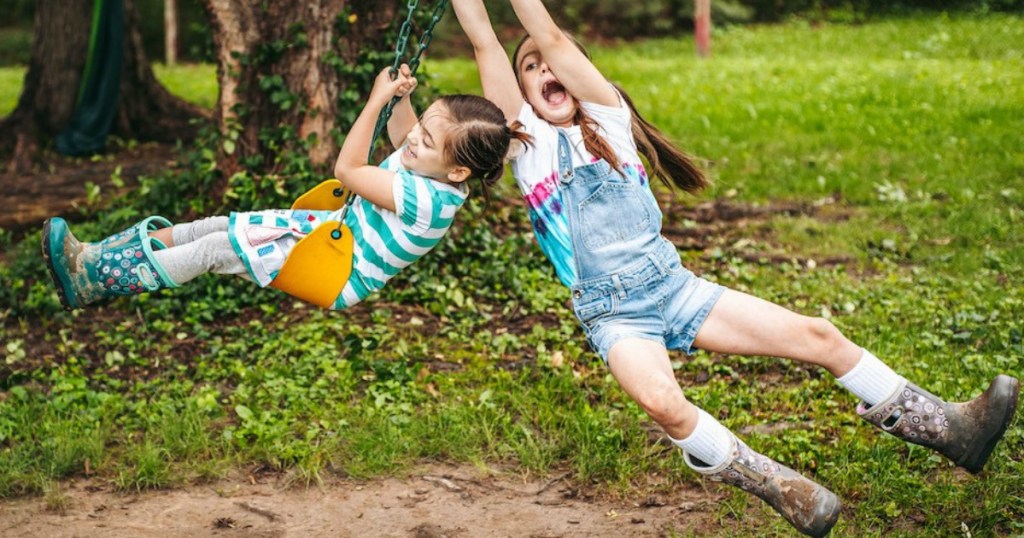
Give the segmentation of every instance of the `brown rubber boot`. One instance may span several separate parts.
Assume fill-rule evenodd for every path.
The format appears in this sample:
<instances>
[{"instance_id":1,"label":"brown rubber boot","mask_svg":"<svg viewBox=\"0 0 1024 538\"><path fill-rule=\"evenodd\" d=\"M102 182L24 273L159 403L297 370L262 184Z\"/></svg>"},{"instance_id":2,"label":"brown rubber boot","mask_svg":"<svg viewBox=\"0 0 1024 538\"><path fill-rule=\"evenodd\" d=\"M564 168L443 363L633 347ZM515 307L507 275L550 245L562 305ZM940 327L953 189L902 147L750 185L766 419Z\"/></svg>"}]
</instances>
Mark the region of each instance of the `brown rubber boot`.
<instances>
[{"instance_id":1,"label":"brown rubber boot","mask_svg":"<svg viewBox=\"0 0 1024 538\"><path fill-rule=\"evenodd\" d=\"M734 443L732 457L716 467L710 467L684 451L684 460L691 468L713 480L733 485L764 500L796 529L806 535L814 537L825 537L838 520L841 504L837 496L827 489L787 467L749 448L743 441L733 436Z\"/></svg>"},{"instance_id":2,"label":"brown rubber boot","mask_svg":"<svg viewBox=\"0 0 1024 538\"><path fill-rule=\"evenodd\" d=\"M979 473L1014 416L1020 391L1020 381L1010 376L998 375L984 393L970 401L962 403L949 403L907 381L885 401L866 409L863 402L856 409L860 416L877 427L903 440L933 449L972 473Z\"/></svg>"}]
</instances>

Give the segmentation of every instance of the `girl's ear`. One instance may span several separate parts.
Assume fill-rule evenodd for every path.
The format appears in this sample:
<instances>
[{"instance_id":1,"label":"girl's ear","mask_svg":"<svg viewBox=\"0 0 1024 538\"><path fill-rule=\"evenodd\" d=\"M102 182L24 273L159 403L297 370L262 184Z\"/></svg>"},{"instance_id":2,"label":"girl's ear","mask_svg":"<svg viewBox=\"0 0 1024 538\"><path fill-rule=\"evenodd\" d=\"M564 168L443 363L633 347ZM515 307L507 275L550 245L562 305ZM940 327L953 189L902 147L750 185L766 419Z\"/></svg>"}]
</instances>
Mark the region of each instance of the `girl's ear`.
<instances>
[{"instance_id":1,"label":"girl's ear","mask_svg":"<svg viewBox=\"0 0 1024 538\"><path fill-rule=\"evenodd\" d=\"M471 170L467 167L463 166L456 166L449 171L447 175L447 179L452 183L460 183L465 181L469 178L471 174Z\"/></svg>"}]
</instances>

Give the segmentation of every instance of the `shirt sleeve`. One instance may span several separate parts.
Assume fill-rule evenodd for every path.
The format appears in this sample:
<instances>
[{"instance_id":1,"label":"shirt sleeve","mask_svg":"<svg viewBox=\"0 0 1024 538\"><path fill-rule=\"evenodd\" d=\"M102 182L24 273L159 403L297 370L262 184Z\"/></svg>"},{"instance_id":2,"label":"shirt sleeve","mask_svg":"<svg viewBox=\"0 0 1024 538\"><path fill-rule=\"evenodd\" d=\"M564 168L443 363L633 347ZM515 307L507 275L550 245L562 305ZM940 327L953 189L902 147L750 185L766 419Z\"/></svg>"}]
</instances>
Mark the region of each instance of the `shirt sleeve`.
<instances>
[{"instance_id":1,"label":"shirt sleeve","mask_svg":"<svg viewBox=\"0 0 1024 538\"><path fill-rule=\"evenodd\" d=\"M466 193L455 188L445 188L432 180L404 170L396 174L393 188L396 202L396 213L404 225L419 233L432 229L446 229L451 225L457 210L465 200Z\"/></svg>"},{"instance_id":2,"label":"shirt sleeve","mask_svg":"<svg viewBox=\"0 0 1024 538\"><path fill-rule=\"evenodd\" d=\"M526 133L531 134L536 131L538 122L542 121L529 103L524 101L517 118L518 121L523 124L523 129Z\"/></svg>"},{"instance_id":3,"label":"shirt sleeve","mask_svg":"<svg viewBox=\"0 0 1024 538\"><path fill-rule=\"evenodd\" d=\"M589 102L584 102L580 105L597 124L601 133L616 149L632 153L636 152L636 142L632 134L632 126L633 116L632 111L617 89L613 88L619 97L619 107L607 106ZM620 152L620 157L626 156Z\"/></svg>"},{"instance_id":4,"label":"shirt sleeve","mask_svg":"<svg viewBox=\"0 0 1024 538\"><path fill-rule=\"evenodd\" d=\"M523 126L523 131L532 138L532 143L526 145L525 149L516 156L511 162L511 167L515 177L520 178L538 171L550 165L549 161L551 157L549 153L557 147L557 129L538 116L535 111L529 103L524 102L517 119Z\"/></svg>"},{"instance_id":5,"label":"shirt sleeve","mask_svg":"<svg viewBox=\"0 0 1024 538\"><path fill-rule=\"evenodd\" d=\"M431 226L434 202L425 179L403 169L395 175L393 187L396 209L396 213L404 225L415 229L424 230Z\"/></svg>"},{"instance_id":6,"label":"shirt sleeve","mask_svg":"<svg viewBox=\"0 0 1024 538\"><path fill-rule=\"evenodd\" d=\"M615 89L616 93L619 97L619 106L609 106L588 102L581 102L581 106L605 131L610 133L625 129L631 132L632 124L632 114L629 107L617 89Z\"/></svg>"}]
</instances>

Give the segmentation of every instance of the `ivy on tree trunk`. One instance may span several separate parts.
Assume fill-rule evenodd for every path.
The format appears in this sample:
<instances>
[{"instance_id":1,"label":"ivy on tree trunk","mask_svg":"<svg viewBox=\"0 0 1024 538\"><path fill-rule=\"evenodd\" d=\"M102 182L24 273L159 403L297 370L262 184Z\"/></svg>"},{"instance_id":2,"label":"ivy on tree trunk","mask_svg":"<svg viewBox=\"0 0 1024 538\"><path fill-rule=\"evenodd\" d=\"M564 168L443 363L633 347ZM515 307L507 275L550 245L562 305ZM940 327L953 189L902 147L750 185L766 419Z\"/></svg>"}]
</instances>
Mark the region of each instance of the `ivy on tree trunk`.
<instances>
[{"instance_id":1,"label":"ivy on tree trunk","mask_svg":"<svg viewBox=\"0 0 1024 538\"><path fill-rule=\"evenodd\" d=\"M363 98L377 72L391 63L396 31L405 15L406 2L398 0L310 0L296 3L255 0L204 0L214 32L220 94L214 115L223 140L218 149L217 166L227 177L241 170L269 173L294 173L297 161L304 161L307 170L322 169L334 160L344 134L362 107Z\"/></svg>"}]
</instances>

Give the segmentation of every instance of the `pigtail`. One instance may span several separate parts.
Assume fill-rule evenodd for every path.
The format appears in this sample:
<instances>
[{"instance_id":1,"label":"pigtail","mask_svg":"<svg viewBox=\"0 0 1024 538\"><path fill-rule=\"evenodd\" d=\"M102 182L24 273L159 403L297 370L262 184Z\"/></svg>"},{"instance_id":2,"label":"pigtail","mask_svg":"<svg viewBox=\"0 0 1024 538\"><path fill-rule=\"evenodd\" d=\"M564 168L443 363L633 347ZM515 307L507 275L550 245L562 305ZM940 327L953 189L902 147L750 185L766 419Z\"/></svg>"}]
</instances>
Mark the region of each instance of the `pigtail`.
<instances>
[{"instance_id":1,"label":"pigtail","mask_svg":"<svg viewBox=\"0 0 1024 538\"><path fill-rule=\"evenodd\" d=\"M502 176L507 162L521 153L524 145L532 143L531 137L523 130L523 125L518 121L508 124L503 113L496 105L482 97L469 95L449 95L441 98L449 113L453 124L448 133L443 151L447 162L467 167L471 177L479 179L484 196L489 201L489 190Z\"/></svg>"},{"instance_id":2,"label":"pigtail","mask_svg":"<svg viewBox=\"0 0 1024 538\"><path fill-rule=\"evenodd\" d=\"M527 145L532 145L532 138L529 134L525 132L523 124L517 120L510 124L506 124L502 130L507 139L507 148L501 161L492 168L480 174L480 178L483 184L485 195L487 194L487 188L494 185L503 175L507 164L519 156L524 152Z\"/></svg>"},{"instance_id":3,"label":"pigtail","mask_svg":"<svg viewBox=\"0 0 1024 538\"><path fill-rule=\"evenodd\" d=\"M631 98L621 87L613 84L630 109L632 116L632 132L640 152L647 160L650 165L650 175L658 177L669 187L679 188L691 194L696 193L710 185L710 181L702 170L694 162L692 157L680 149L658 129L641 116Z\"/></svg>"},{"instance_id":4,"label":"pigtail","mask_svg":"<svg viewBox=\"0 0 1024 538\"><path fill-rule=\"evenodd\" d=\"M641 155L647 160L650 167L649 175L657 177L670 188L679 188L690 193L695 193L710 185L710 181L704 173L694 162L693 158L679 148L658 129L641 116L629 95L617 84L613 85L630 109L632 118L632 134ZM621 162L613 148L597 131L597 123L584 111L582 106L577 106L574 123L579 126L586 150L592 155L609 163L617 172L622 173ZM573 44L590 60L590 55L586 48L570 33L563 31ZM522 47L529 38L528 34L520 40L513 53L513 66L517 61ZM515 69L515 78L519 81L520 73Z\"/></svg>"},{"instance_id":5,"label":"pigtail","mask_svg":"<svg viewBox=\"0 0 1024 538\"><path fill-rule=\"evenodd\" d=\"M585 111L582 106L577 106L574 121L580 127L580 131L586 150L592 155L607 162L618 173L622 174L621 161L614 149L597 130L597 123Z\"/></svg>"},{"instance_id":6,"label":"pigtail","mask_svg":"<svg viewBox=\"0 0 1024 538\"><path fill-rule=\"evenodd\" d=\"M516 120L506 127L507 132L510 138L510 142L508 150L504 158L504 163L508 163L522 155L527 146L532 146L533 141L531 136L525 132L523 122Z\"/></svg>"}]
</instances>

